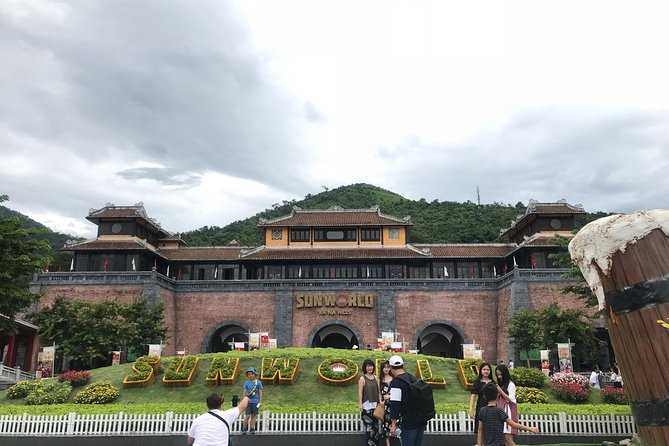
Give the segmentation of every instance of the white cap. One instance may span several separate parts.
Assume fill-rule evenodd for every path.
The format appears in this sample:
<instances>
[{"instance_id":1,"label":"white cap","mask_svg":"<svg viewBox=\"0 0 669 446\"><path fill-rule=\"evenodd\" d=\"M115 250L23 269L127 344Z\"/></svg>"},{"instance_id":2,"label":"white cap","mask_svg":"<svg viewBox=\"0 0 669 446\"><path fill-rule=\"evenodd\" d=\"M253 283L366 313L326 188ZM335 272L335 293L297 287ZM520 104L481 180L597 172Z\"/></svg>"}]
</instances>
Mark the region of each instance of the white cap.
<instances>
[{"instance_id":1,"label":"white cap","mask_svg":"<svg viewBox=\"0 0 669 446\"><path fill-rule=\"evenodd\" d=\"M403 360L400 356L396 355L394 355L390 357L389 362L390 366L393 367L398 367L403 366Z\"/></svg>"}]
</instances>

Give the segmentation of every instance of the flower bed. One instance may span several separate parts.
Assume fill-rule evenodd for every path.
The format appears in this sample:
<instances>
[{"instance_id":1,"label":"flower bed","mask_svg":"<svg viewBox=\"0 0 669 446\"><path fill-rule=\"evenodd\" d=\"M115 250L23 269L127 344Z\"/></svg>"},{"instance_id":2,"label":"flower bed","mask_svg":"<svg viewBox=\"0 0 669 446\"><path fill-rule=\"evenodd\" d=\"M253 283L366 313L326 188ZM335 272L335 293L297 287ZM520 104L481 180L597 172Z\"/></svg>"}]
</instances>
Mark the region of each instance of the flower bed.
<instances>
[{"instance_id":1,"label":"flower bed","mask_svg":"<svg viewBox=\"0 0 669 446\"><path fill-rule=\"evenodd\" d=\"M318 367L319 382L326 385L335 386L347 386L354 383L358 374L358 366L351 360L340 357L334 357L323 360Z\"/></svg>"},{"instance_id":2,"label":"flower bed","mask_svg":"<svg viewBox=\"0 0 669 446\"><path fill-rule=\"evenodd\" d=\"M551 378L551 392L560 400L569 403L583 403L587 402L590 396L589 385L588 379L578 374L572 373L555 373Z\"/></svg>"},{"instance_id":3,"label":"flower bed","mask_svg":"<svg viewBox=\"0 0 669 446\"><path fill-rule=\"evenodd\" d=\"M262 358L261 373L260 380L265 384L293 384L296 380L299 367L299 358Z\"/></svg>"},{"instance_id":4,"label":"flower bed","mask_svg":"<svg viewBox=\"0 0 669 446\"><path fill-rule=\"evenodd\" d=\"M125 377L123 384L125 388L142 387L148 387L153 383L158 370L160 366L160 358L156 356L143 356L138 358L133 365L133 369L134 373Z\"/></svg>"},{"instance_id":5,"label":"flower bed","mask_svg":"<svg viewBox=\"0 0 669 446\"><path fill-rule=\"evenodd\" d=\"M444 377L437 375L433 375L429 362L429 360L421 360L416 360L417 373L420 379L424 381L434 388L446 388L446 382Z\"/></svg>"},{"instance_id":6,"label":"flower bed","mask_svg":"<svg viewBox=\"0 0 669 446\"><path fill-rule=\"evenodd\" d=\"M176 360L172 361L165 373L163 380L164 385L171 387L179 387L190 386L198 370L199 362L199 358L194 355L182 356L180 361Z\"/></svg>"},{"instance_id":7,"label":"flower bed","mask_svg":"<svg viewBox=\"0 0 669 446\"><path fill-rule=\"evenodd\" d=\"M222 355L217 355L212 360L205 382L208 386L227 385L232 385L238 374L239 368L239 358L233 358Z\"/></svg>"},{"instance_id":8,"label":"flower bed","mask_svg":"<svg viewBox=\"0 0 669 446\"><path fill-rule=\"evenodd\" d=\"M536 404L544 404L548 403L548 398L546 394L540 390L536 388L530 387L525 387L519 386L516 390L516 399L519 404L523 403Z\"/></svg>"},{"instance_id":9,"label":"flower bed","mask_svg":"<svg viewBox=\"0 0 669 446\"><path fill-rule=\"evenodd\" d=\"M466 390L470 390L474 382L478 376L480 366L484 361L480 359L466 359L464 360L458 360L458 374L462 383Z\"/></svg>"},{"instance_id":10,"label":"flower bed","mask_svg":"<svg viewBox=\"0 0 669 446\"><path fill-rule=\"evenodd\" d=\"M603 402L610 404L626 405L630 403L622 388L606 387L602 389L601 394Z\"/></svg>"},{"instance_id":11,"label":"flower bed","mask_svg":"<svg viewBox=\"0 0 669 446\"><path fill-rule=\"evenodd\" d=\"M91 373L87 370L78 371L74 370L70 370L61 374L58 378L59 382L68 382L74 387L82 386L88 383L91 377Z\"/></svg>"}]
</instances>

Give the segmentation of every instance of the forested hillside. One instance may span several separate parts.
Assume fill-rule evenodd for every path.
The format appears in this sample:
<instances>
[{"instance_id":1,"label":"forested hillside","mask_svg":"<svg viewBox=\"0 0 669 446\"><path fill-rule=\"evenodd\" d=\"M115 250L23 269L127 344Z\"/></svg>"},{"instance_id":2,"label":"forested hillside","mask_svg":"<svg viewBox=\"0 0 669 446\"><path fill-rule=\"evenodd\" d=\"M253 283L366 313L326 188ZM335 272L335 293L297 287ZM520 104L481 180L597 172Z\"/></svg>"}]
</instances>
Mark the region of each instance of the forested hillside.
<instances>
[{"instance_id":1,"label":"forested hillside","mask_svg":"<svg viewBox=\"0 0 669 446\"><path fill-rule=\"evenodd\" d=\"M520 202L514 205L497 203L480 205L470 202L461 203L446 201L409 200L399 195L372 185L364 184L356 184L325 191L315 195L308 194L303 200L285 201L244 220L234 222L224 227L205 227L180 234L192 246L226 245L233 239L243 245L254 246L262 243L261 234L257 226L259 218L269 219L290 214L293 206L298 206L303 209L326 209L336 205L346 209L365 209L379 204L382 213L397 217L410 216L414 225L410 234L410 243L456 243L497 242L500 229L509 227L511 222L516 216L525 212L526 205Z\"/></svg>"}]
</instances>

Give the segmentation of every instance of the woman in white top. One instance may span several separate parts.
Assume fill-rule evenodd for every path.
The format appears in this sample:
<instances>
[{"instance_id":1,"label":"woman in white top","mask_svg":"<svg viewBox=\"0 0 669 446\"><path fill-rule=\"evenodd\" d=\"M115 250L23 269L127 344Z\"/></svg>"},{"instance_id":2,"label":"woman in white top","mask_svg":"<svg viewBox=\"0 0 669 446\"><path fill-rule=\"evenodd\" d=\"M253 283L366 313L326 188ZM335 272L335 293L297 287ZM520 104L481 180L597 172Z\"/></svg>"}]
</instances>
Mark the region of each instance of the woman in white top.
<instances>
[{"instance_id":1,"label":"woman in white top","mask_svg":"<svg viewBox=\"0 0 669 446\"><path fill-rule=\"evenodd\" d=\"M600 379L601 373L599 369L598 365L595 365L589 379L590 386L599 389L601 389Z\"/></svg>"},{"instance_id":2,"label":"woman in white top","mask_svg":"<svg viewBox=\"0 0 669 446\"><path fill-rule=\"evenodd\" d=\"M511 379L509 368L502 363L496 367L497 386L499 395L497 401L497 406L505 411L511 420L518 422L516 398L516 388L515 384ZM505 423L504 426L505 442L506 446L515 446L515 442L513 436L518 434L518 430Z\"/></svg>"}]
</instances>

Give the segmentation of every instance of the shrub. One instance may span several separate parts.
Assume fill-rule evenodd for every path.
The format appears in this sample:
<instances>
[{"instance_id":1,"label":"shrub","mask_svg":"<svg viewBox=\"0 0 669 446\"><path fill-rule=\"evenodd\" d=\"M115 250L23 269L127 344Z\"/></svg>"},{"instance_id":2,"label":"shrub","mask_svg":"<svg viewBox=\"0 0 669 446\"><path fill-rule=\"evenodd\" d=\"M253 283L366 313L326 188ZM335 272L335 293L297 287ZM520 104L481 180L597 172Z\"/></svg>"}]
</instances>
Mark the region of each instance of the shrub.
<instances>
[{"instance_id":1,"label":"shrub","mask_svg":"<svg viewBox=\"0 0 669 446\"><path fill-rule=\"evenodd\" d=\"M540 369L521 367L510 369L511 379L517 386L526 387L531 387L539 389L543 386L546 376Z\"/></svg>"},{"instance_id":2,"label":"shrub","mask_svg":"<svg viewBox=\"0 0 669 446\"><path fill-rule=\"evenodd\" d=\"M118 389L113 386L110 381L103 380L94 383L77 393L74 398L74 402L80 404L103 404L111 402L118 398L120 393Z\"/></svg>"},{"instance_id":3,"label":"shrub","mask_svg":"<svg viewBox=\"0 0 669 446\"><path fill-rule=\"evenodd\" d=\"M622 388L604 387L601 392L602 399L604 403L626 405L630 403Z\"/></svg>"},{"instance_id":4,"label":"shrub","mask_svg":"<svg viewBox=\"0 0 669 446\"><path fill-rule=\"evenodd\" d=\"M37 388L43 386L40 379L32 381L21 381L11 386L8 390L6 396L10 399L14 399L25 398L29 393Z\"/></svg>"},{"instance_id":5,"label":"shrub","mask_svg":"<svg viewBox=\"0 0 669 446\"><path fill-rule=\"evenodd\" d=\"M67 382L52 382L45 385L37 387L26 396L25 401L27 405L61 404L66 402L72 390L72 385Z\"/></svg>"},{"instance_id":6,"label":"shrub","mask_svg":"<svg viewBox=\"0 0 669 446\"><path fill-rule=\"evenodd\" d=\"M550 378L552 384L556 384L560 385L567 384L576 384L581 386L585 388L589 387L589 380L581 375L574 373L556 373Z\"/></svg>"},{"instance_id":7,"label":"shrub","mask_svg":"<svg viewBox=\"0 0 669 446\"><path fill-rule=\"evenodd\" d=\"M589 390L585 387L579 384L571 383L558 383L554 382L551 386L552 392L559 400L570 403L583 403L589 400L590 394Z\"/></svg>"},{"instance_id":8,"label":"shrub","mask_svg":"<svg viewBox=\"0 0 669 446\"><path fill-rule=\"evenodd\" d=\"M548 398L545 393L540 390L536 388L530 387L517 387L516 392L516 399L517 403L544 404L548 403Z\"/></svg>"},{"instance_id":9,"label":"shrub","mask_svg":"<svg viewBox=\"0 0 669 446\"><path fill-rule=\"evenodd\" d=\"M74 370L70 370L61 374L58 379L61 382L68 382L74 387L82 386L86 384L90 381L91 375L90 371L85 370L79 371Z\"/></svg>"}]
</instances>

